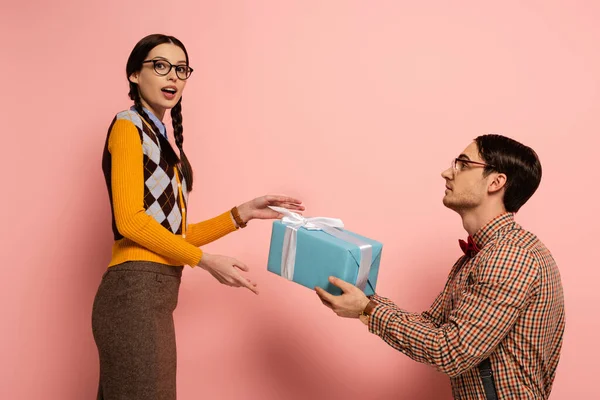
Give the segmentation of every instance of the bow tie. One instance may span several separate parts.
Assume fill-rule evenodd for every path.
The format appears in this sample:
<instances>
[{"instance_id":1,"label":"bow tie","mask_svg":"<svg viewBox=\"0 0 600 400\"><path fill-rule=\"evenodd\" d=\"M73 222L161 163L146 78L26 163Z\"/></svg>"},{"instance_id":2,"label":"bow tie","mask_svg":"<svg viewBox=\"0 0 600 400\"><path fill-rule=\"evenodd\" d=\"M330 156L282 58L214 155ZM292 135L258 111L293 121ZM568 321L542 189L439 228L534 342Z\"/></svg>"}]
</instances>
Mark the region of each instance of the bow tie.
<instances>
[{"instance_id":1,"label":"bow tie","mask_svg":"<svg viewBox=\"0 0 600 400\"><path fill-rule=\"evenodd\" d=\"M459 244L462 250L467 257L472 257L478 253L480 249L477 246L470 235L469 235L468 239L465 243L465 241L461 239L459 239Z\"/></svg>"}]
</instances>

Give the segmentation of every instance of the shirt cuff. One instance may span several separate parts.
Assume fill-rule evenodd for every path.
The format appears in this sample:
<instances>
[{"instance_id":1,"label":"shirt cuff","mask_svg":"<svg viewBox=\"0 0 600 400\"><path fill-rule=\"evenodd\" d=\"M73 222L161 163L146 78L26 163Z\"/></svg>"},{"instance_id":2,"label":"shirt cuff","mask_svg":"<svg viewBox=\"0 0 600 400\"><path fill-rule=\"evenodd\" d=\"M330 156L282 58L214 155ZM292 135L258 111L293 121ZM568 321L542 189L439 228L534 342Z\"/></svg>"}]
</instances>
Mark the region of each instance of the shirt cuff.
<instances>
[{"instance_id":1,"label":"shirt cuff","mask_svg":"<svg viewBox=\"0 0 600 400\"><path fill-rule=\"evenodd\" d=\"M385 335L387 327L392 318L396 313L395 309L385 304L379 303L373 310L369 318L369 331L383 338Z\"/></svg>"},{"instance_id":2,"label":"shirt cuff","mask_svg":"<svg viewBox=\"0 0 600 400\"><path fill-rule=\"evenodd\" d=\"M389 299L385 297L383 297L375 293L371 296L369 296L370 299L380 304L383 304L391 307L395 309L399 308Z\"/></svg>"}]
</instances>

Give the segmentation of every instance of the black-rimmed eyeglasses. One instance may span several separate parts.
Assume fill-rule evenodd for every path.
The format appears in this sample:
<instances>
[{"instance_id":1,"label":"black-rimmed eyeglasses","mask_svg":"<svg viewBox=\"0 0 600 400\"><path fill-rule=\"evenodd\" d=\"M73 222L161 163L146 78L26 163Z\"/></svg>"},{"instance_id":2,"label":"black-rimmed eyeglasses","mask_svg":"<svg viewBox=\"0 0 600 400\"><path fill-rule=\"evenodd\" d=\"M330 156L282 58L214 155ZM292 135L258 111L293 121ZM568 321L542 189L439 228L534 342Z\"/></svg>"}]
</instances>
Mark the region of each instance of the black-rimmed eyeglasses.
<instances>
[{"instance_id":1,"label":"black-rimmed eyeglasses","mask_svg":"<svg viewBox=\"0 0 600 400\"><path fill-rule=\"evenodd\" d=\"M148 63L153 63L153 67L155 72L160 76L164 76L168 75L172 68L176 68L175 69L176 74L179 79L184 80L188 79L192 75L193 69L186 65L172 65L169 61L161 59L154 59L148 60L142 62L143 64Z\"/></svg>"}]
</instances>

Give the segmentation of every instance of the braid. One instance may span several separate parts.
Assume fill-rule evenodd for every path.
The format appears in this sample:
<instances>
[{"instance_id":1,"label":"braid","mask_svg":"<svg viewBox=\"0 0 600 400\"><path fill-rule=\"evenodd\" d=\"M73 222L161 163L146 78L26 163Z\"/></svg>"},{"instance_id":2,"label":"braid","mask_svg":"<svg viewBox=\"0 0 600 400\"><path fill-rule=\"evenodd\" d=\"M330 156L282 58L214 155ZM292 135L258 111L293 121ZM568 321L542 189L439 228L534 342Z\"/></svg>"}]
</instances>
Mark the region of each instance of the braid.
<instances>
[{"instance_id":1,"label":"braid","mask_svg":"<svg viewBox=\"0 0 600 400\"><path fill-rule=\"evenodd\" d=\"M152 120L147 114L143 108L138 90L131 90L130 93L130 97L133 97L135 109L140 116L150 125L152 129L155 133L160 143L161 148L165 157L167 161L170 166L174 166L179 163L179 159L177 155L168 141L164 136L159 133L160 131L156 126Z\"/></svg>"},{"instance_id":2,"label":"braid","mask_svg":"<svg viewBox=\"0 0 600 400\"><path fill-rule=\"evenodd\" d=\"M186 182L187 189L191 192L193 185L193 171L190 163L188 159L183 150L183 145L184 139L183 135L182 114L182 108L181 103L182 99L180 99L176 106L171 109L171 116L173 127L175 141L180 153L182 172Z\"/></svg>"}]
</instances>

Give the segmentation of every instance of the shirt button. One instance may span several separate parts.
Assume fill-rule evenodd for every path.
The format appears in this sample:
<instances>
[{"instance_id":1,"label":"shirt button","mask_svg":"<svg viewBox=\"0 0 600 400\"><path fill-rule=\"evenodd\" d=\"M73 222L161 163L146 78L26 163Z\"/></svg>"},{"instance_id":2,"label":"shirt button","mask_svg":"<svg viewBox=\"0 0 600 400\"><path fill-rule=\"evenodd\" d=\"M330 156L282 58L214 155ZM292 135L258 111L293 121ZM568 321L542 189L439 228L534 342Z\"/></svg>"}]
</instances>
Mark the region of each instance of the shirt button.
<instances>
[{"instance_id":1,"label":"shirt button","mask_svg":"<svg viewBox=\"0 0 600 400\"><path fill-rule=\"evenodd\" d=\"M186 234L184 234L181 236L185 239L186 238Z\"/></svg>"},{"instance_id":2,"label":"shirt button","mask_svg":"<svg viewBox=\"0 0 600 400\"><path fill-rule=\"evenodd\" d=\"M178 183L178 187L181 188L181 183Z\"/></svg>"},{"instance_id":3,"label":"shirt button","mask_svg":"<svg viewBox=\"0 0 600 400\"><path fill-rule=\"evenodd\" d=\"M185 212L187 210L184 208L182 208L182 212Z\"/></svg>"}]
</instances>

